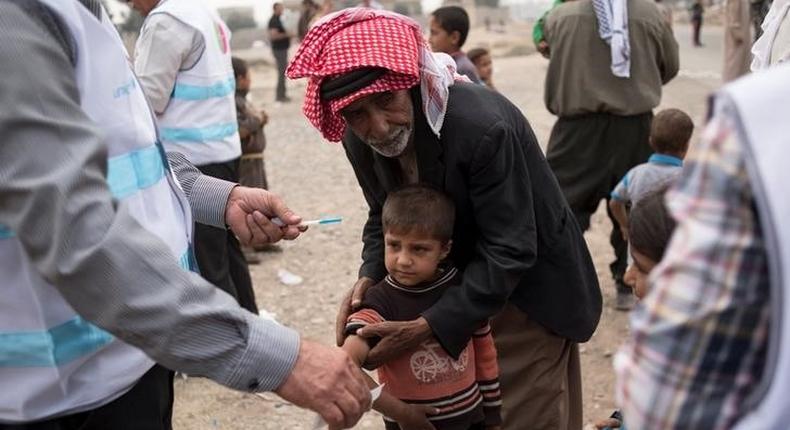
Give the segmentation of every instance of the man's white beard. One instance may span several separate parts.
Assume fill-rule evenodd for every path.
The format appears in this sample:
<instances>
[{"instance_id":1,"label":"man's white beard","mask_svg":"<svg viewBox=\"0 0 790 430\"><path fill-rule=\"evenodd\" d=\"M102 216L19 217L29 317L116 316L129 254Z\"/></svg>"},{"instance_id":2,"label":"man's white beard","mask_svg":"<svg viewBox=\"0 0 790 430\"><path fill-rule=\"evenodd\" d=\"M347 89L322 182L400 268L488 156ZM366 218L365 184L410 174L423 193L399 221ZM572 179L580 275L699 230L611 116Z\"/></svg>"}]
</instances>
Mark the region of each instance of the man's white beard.
<instances>
[{"instance_id":1,"label":"man's white beard","mask_svg":"<svg viewBox=\"0 0 790 430\"><path fill-rule=\"evenodd\" d=\"M405 150L411 137L411 126L397 126L385 140L369 140L364 142L381 155L385 157L392 158L400 156Z\"/></svg>"}]
</instances>

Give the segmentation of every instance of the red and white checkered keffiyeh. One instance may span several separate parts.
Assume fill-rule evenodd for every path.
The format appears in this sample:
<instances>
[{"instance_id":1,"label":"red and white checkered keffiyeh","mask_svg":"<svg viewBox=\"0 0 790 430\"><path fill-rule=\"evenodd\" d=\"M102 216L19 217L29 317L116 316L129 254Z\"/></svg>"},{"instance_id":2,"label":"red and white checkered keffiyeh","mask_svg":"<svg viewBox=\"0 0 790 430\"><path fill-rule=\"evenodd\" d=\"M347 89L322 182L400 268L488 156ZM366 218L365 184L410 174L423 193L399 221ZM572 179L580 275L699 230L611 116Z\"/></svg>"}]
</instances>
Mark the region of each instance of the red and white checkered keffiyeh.
<instances>
[{"instance_id":1,"label":"red and white checkered keffiyeh","mask_svg":"<svg viewBox=\"0 0 790 430\"><path fill-rule=\"evenodd\" d=\"M339 113L344 107L368 94L408 89L420 83L424 111L429 126L438 137L445 115L449 94L448 88L457 80L465 79L456 74L456 64L449 55L432 53L421 33L419 25L411 19L395 13L367 8L350 8L325 16L308 32L285 74L291 79L309 77L303 108L303 113L328 141L341 141L346 128L346 123ZM378 67L388 69L386 73L366 87L345 97L324 102L320 97L320 87L325 78L336 77L355 70L369 67Z\"/></svg>"}]
</instances>

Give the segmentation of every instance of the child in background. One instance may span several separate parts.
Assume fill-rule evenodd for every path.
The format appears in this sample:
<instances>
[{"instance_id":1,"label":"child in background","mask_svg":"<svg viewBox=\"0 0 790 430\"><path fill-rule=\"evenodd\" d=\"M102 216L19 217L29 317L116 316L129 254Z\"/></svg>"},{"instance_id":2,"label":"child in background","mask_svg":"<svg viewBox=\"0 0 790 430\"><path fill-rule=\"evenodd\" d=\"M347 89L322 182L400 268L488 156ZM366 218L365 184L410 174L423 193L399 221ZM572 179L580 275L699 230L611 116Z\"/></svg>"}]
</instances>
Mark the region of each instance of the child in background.
<instances>
[{"instance_id":1,"label":"child in background","mask_svg":"<svg viewBox=\"0 0 790 430\"><path fill-rule=\"evenodd\" d=\"M470 60L475 65L478 75L483 83L489 88L493 90L496 90L492 80L493 70L492 58L489 51L484 48L476 48L469 51L467 55Z\"/></svg>"},{"instance_id":2,"label":"child in background","mask_svg":"<svg viewBox=\"0 0 790 430\"><path fill-rule=\"evenodd\" d=\"M673 180L680 174L682 167L682 161L685 156L694 127L693 122L687 114L677 109L667 109L659 112L652 120L651 131L649 142L655 153L649 158L647 162L634 167L627 173L611 192L609 206L620 227L624 240L628 241L629 234L628 230L627 205L636 203L639 199L647 193L663 186L669 181Z\"/></svg>"},{"instance_id":3,"label":"child in background","mask_svg":"<svg viewBox=\"0 0 790 430\"><path fill-rule=\"evenodd\" d=\"M242 150L242 155L239 165L239 183L244 186L268 189L268 183L265 170L263 152L266 146L266 140L263 129L268 120L266 112L262 110L257 114L246 98L251 85L249 69L245 61L237 57L232 57L232 64L236 85L235 99L236 105L238 128ZM248 264L259 264L262 260L256 255L255 250L277 252L280 248L276 245L269 244L256 248L243 245L242 250Z\"/></svg>"},{"instance_id":4,"label":"child in background","mask_svg":"<svg viewBox=\"0 0 790 430\"><path fill-rule=\"evenodd\" d=\"M629 236L627 208L637 202L645 195L651 191L665 186L679 176L682 168L682 161L686 154L694 126L692 121L688 115L677 109L666 109L658 113L652 120L651 133L649 140L651 146L655 152L646 162L631 169L616 186L610 195L609 206L613 216L618 223L624 240L629 242ZM633 307L634 301L632 291L626 287L618 285L616 306L617 310L628 310Z\"/></svg>"},{"instance_id":5,"label":"child in background","mask_svg":"<svg viewBox=\"0 0 790 430\"><path fill-rule=\"evenodd\" d=\"M415 184L390 193L382 209L382 220L385 248L384 253L385 265L389 274L383 281L367 290L360 310L348 317L346 331L349 335L342 347L359 365L363 365L372 346L368 340L354 334L365 325L388 321L409 321L417 317L436 302L447 289L459 287L461 276L457 270L444 260L450 252L455 213L453 201L441 192L428 186ZM428 428L426 419L438 430L499 429L501 424L500 410L501 406L496 352L489 324L484 323L457 359L450 357L434 338L378 368L379 381L384 384L382 397L374 403L374 408L384 414L386 430ZM435 409L426 417L426 408Z\"/></svg>"},{"instance_id":6,"label":"child in background","mask_svg":"<svg viewBox=\"0 0 790 430\"><path fill-rule=\"evenodd\" d=\"M544 29L546 17L555 7L563 3L565 0L554 0L551 7L548 11L544 12L542 16L538 19L533 28L533 41L538 52L545 58L549 58L550 54L550 50L547 42L545 39Z\"/></svg>"},{"instance_id":7,"label":"child in background","mask_svg":"<svg viewBox=\"0 0 790 430\"><path fill-rule=\"evenodd\" d=\"M624 277L624 281L633 289L637 298L643 299L648 292L648 276L653 269L662 259L677 224L668 211L665 202L666 186L650 193L634 205L629 216L629 228L631 232L630 249L632 260Z\"/></svg>"},{"instance_id":8,"label":"child in background","mask_svg":"<svg viewBox=\"0 0 790 430\"><path fill-rule=\"evenodd\" d=\"M632 260L624 277L624 282L632 288L637 298L641 300L646 296L649 290L648 280L650 273L662 259L677 224L668 211L665 201L667 187L662 187L649 193L633 206L628 218L629 228L631 233L630 252ZM598 430L618 429L626 430L623 424L623 419L618 410L609 418L594 424Z\"/></svg>"},{"instance_id":9,"label":"child in background","mask_svg":"<svg viewBox=\"0 0 790 430\"><path fill-rule=\"evenodd\" d=\"M240 184L245 186L269 189L265 171L263 152L266 146L266 140L263 129L268 120L267 112L261 111L257 114L246 99L251 83L250 75L247 64L244 60L232 56L232 62L236 83L236 91L235 96L239 136L241 140L242 154L239 168Z\"/></svg>"},{"instance_id":10,"label":"child in background","mask_svg":"<svg viewBox=\"0 0 790 430\"><path fill-rule=\"evenodd\" d=\"M456 62L458 74L468 77L472 82L480 84L481 82L474 64L469 59L461 49L467 38L470 26L468 14L463 8L456 6L445 6L436 10L431 14L429 42L433 51L446 53L452 57Z\"/></svg>"}]
</instances>

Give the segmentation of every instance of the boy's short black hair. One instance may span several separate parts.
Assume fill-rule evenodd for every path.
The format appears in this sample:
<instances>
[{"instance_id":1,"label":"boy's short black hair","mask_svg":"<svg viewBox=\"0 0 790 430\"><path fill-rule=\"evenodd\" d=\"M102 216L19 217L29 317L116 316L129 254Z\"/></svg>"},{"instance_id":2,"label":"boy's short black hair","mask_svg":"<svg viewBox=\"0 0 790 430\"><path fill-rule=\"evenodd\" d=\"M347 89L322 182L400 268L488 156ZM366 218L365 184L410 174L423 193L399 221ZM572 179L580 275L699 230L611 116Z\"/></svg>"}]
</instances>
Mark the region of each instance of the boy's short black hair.
<instances>
[{"instance_id":1,"label":"boy's short black hair","mask_svg":"<svg viewBox=\"0 0 790 430\"><path fill-rule=\"evenodd\" d=\"M668 185L651 192L636 202L629 214L629 242L632 248L656 262L661 261L675 228L676 223L666 207L665 200Z\"/></svg>"},{"instance_id":2,"label":"boy's short black hair","mask_svg":"<svg viewBox=\"0 0 790 430\"><path fill-rule=\"evenodd\" d=\"M402 233L416 232L427 235L444 243L448 242L452 239L455 216L455 205L451 198L441 191L429 185L423 184L411 184L389 193L382 210L382 224L384 233L392 230Z\"/></svg>"},{"instance_id":3,"label":"boy's short black hair","mask_svg":"<svg viewBox=\"0 0 790 430\"><path fill-rule=\"evenodd\" d=\"M656 152L665 154L670 153L676 154L685 153L688 148L689 142L694 129L694 124L690 117L684 112L678 109L670 108L661 111L653 117L651 128L651 145Z\"/></svg>"},{"instance_id":4,"label":"boy's short black hair","mask_svg":"<svg viewBox=\"0 0 790 430\"><path fill-rule=\"evenodd\" d=\"M484 48L475 48L467 52L467 56L470 60L471 61L476 64L477 60L485 55L490 55L488 49Z\"/></svg>"},{"instance_id":5,"label":"boy's short black hair","mask_svg":"<svg viewBox=\"0 0 790 430\"><path fill-rule=\"evenodd\" d=\"M468 35L470 24L468 13L462 7L456 6L445 6L435 10L432 14L438 24L449 34L455 31L459 32L459 41L458 48L462 47L466 40Z\"/></svg>"},{"instance_id":6,"label":"boy's short black hair","mask_svg":"<svg viewBox=\"0 0 790 430\"><path fill-rule=\"evenodd\" d=\"M240 58L233 56L231 60L232 60L232 65L234 72L234 77L236 78L243 77L247 74L248 68L247 62Z\"/></svg>"}]
</instances>

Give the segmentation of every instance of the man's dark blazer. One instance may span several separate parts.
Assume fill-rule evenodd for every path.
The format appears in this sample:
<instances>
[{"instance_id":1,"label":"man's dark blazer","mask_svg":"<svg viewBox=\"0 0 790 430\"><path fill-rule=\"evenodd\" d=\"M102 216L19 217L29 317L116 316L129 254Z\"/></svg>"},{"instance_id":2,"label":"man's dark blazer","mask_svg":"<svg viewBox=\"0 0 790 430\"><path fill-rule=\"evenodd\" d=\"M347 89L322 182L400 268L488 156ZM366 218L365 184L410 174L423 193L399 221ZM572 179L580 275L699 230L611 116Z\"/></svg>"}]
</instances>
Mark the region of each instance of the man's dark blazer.
<instances>
[{"instance_id":1,"label":"man's dark blazer","mask_svg":"<svg viewBox=\"0 0 790 430\"><path fill-rule=\"evenodd\" d=\"M595 269L582 234L547 163L530 126L518 108L502 96L479 85L458 83L451 87L447 112L439 139L428 127L421 105L418 87L411 91L415 119L414 142L417 156L419 180L444 190L456 203L456 220L450 259L464 272L462 286L447 291L437 303L423 314L440 343L452 355L457 356L483 321L495 316L509 301L555 334L579 342L589 340L600 318L602 300ZM353 134L349 127L342 142L370 209L363 235L363 263L359 274L378 281L385 276L381 212L387 193L402 185L397 160L381 156Z\"/></svg>"}]
</instances>

